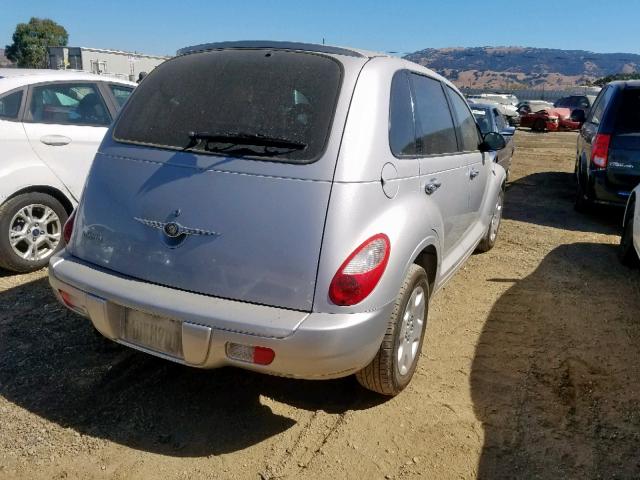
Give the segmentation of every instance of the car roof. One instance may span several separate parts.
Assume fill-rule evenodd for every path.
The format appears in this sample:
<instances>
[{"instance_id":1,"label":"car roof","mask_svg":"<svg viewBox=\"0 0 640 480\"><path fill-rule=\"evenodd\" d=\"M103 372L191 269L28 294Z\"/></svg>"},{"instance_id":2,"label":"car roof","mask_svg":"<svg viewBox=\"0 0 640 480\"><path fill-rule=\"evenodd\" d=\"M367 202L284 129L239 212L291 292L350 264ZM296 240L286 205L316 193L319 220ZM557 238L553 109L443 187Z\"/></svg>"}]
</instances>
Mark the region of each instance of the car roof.
<instances>
[{"instance_id":1,"label":"car roof","mask_svg":"<svg viewBox=\"0 0 640 480\"><path fill-rule=\"evenodd\" d=\"M609 83L610 85L615 86L627 87L636 88L640 87L640 80L616 80L618 81L613 81Z\"/></svg>"},{"instance_id":2,"label":"car roof","mask_svg":"<svg viewBox=\"0 0 640 480\"><path fill-rule=\"evenodd\" d=\"M405 69L419 73L425 74L440 81L456 90L462 95L454 84L434 71L427 68L419 64L390 54L353 48L309 43L259 40L248 40L244 41L236 41L209 43L186 47L182 48L177 51L177 56L187 55L189 54L214 50L233 49L275 49L323 53L338 56L345 56L365 60L376 58L383 58L387 61L393 62L397 65L398 69Z\"/></svg>"},{"instance_id":3,"label":"car roof","mask_svg":"<svg viewBox=\"0 0 640 480\"><path fill-rule=\"evenodd\" d=\"M340 55L369 58L384 56L389 56L388 54L364 50L353 48L298 42L255 40L247 40L245 41L238 41L218 42L201 44L182 48L177 51L177 55L184 55L203 51L229 49L258 49L267 48L325 53L336 55Z\"/></svg>"},{"instance_id":4,"label":"car roof","mask_svg":"<svg viewBox=\"0 0 640 480\"><path fill-rule=\"evenodd\" d=\"M72 81L76 80L91 81L103 81L117 83L135 87L137 84L115 76L105 75L100 75L81 71L69 70L37 69L0 68L0 91L5 91L22 86L37 83L51 81Z\"/></svg>"},{"instance_id":5,"label":"car roof","mask_svg":"<svg viewBox=\"0 0 640 480\"><path fill-rule=\"evenodd\" d=\"M499 104L495 103L470 103L470 107L473 109L474 108L487 109L489 110L493 109L497 109Z\"/></svg>"}]
</instances>

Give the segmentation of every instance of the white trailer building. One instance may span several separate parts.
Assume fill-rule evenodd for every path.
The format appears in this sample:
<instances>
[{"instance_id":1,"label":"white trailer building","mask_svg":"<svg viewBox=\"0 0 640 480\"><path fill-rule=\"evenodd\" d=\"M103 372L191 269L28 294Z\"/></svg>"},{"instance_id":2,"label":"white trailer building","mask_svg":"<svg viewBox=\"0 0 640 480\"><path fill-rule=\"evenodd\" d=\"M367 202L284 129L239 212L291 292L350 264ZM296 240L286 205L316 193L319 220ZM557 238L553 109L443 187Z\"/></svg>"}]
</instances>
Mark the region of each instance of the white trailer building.
<instances>
[{"instance_id":1,"label":"white trailer building","mask_svg":"<svg viewBox=\"0 0 640 480\"><path fill-rule=\"evenodd\" d=\"M122 51L82 47L48 47L48 64L50 69L70 69L115 76L134 81L138 79L138 75L142 72L147 73L170 57L149 55Z\"/></svg>"}]
</instances>

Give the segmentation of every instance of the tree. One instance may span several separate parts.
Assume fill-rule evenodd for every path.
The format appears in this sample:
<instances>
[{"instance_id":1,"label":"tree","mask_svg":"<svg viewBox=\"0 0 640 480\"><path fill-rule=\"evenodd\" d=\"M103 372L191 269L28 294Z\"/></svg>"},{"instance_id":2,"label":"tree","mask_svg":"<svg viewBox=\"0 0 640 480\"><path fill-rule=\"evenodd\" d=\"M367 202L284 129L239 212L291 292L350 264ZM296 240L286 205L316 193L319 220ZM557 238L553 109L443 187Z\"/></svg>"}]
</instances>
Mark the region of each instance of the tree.
<instances>
[{"instance_id":1,"label":"tree","mask_svg":"<svg viewBox=\"0 0 640 480\"><path fill-rule=\"evenodd\" d=\"M596 80L591 84L593 85L602 87L608 83L612 81L619 80L633 80L640 79L640 73L636 72L637 73L622 73L609 75L605 77Z\"/></svg>"},{"instance_id":2,"label":"tree","mask_svg":"<svg viewBox=\"0 0 640 480\"><path fill-rule=\"evenodd\" d=\"M47 68L47 47L52 46L66 46L68 41L68 34L65 28L50 19L43 19L32 17L28 23L22 23L18 24L12 38L13 43L6 47L5 55L10 60L17 62L18 67L33 68Z\"/></svg>"}]
</instances>

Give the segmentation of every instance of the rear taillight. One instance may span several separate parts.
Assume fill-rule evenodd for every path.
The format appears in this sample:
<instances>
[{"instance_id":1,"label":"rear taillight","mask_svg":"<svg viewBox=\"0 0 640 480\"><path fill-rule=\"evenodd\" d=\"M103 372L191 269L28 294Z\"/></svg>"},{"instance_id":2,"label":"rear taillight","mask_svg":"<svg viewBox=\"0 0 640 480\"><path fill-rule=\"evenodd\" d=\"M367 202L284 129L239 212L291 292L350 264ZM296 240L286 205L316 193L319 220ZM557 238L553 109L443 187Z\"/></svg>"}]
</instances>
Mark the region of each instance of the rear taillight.
<instances>
[{"instance_id":1,"label":"rear taillight","mask_svg":"<svg viewBox=\"0 0 640 480\"><path fill-rule=\"evenodd\" d=\"M376 286L385 270L389 258L390 244L388 237L383 234L377 234L364 242L348 257L335 274L329 288L329 296L332 302L338 305L345 306L357 304L369 295Z\"/></svg>"},{"instance_id":2,"label":"rear taillight","mask_svg":"<svg viewBox=\"0 0 640 480\"><path fill-rule=\"evenodd\" d=\"M610 141L610 134L596 134L592 147L591 162L596 168L606 168L608 161L608 156Z\"/></svg>"},{"instance_id":3,"label":"rear taillight","mask_svg":"<svg viewBox=\"0 0 640 480\"><path fill-rule=\"evenodd\" d=\"M68 218L64 225L63 230L63 235L64 243L67 244L69 243L73 232L75 217L75 209Z\"/></svg>"}]
</instances>

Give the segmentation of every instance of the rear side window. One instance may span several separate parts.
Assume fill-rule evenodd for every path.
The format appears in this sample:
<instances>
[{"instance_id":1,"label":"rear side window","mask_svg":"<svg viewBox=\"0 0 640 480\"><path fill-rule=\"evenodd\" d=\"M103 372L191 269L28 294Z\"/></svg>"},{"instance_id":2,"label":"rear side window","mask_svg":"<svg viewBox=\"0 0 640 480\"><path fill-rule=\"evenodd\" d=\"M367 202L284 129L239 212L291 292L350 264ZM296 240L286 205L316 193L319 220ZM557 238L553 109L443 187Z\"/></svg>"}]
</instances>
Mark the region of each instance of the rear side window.
<instances>
[{"instance_id":1,"label":"rear side window","mask_svg":"<svg viewBox=\"0 0 640 480\"><path fill-rule=\"evenodd\" d=\"M319 157L323 151L329 135L342 78L342 67L336 60L319 54L260 49L256 50L220 50L184 55L165 62L155 69L136 90L116 124L113 137L117 141L179 150L189 148L200 153L241 155L295 163L307 163ZM190 131L215 137L215 141L200 141L195 144L190 137ZM279 146L273 141L266 147L264 139L281 140L278 145L295 145L290 148ZM232 138L228 143L220 138ZM261 144L252 144L250 138Z\"/></svg>"},{"instance_id":2,"label":"rear side window","mask_svg":"<svg viewBox=\"0 0 640 480\"><path fill-rule=\"evenodd\" d=\"M443 154L456 152L457 148L455 130L450 110L440 82L425 76L414 74L410 74L415 96L415 107L416 125L419 153L425 155Z\"/></svg>"},{"instance_id":3,"label":"rear side window","mask_svg":"<svg viewBox=\"0 0 640 480\"><path fill-rule=\"evenodd\" d=\"M30 106L31 121L38 123L71 124L75 125L108 126L111 121L110 115L102 98L95 84L56 83L33 87Z\"/></svg>"},{"instance_id":4,"label":"rear side window","mask_svg":"<svg viewBox=\"0 0 640 480\"><path fill-rule=\"evenodd\" d=\"M460 144L461 151L473 151L478 150L480 140L476 123L474 118L466 103L454 90L449 87L447 87L455 116L457 120Z\"/></svg>"},{"instance_id":5,"label":"rear side window","mask_svg":"<svg viewBox=\"0 0 640 480\"><path fill-rule=\"evenodd\" d=\"M616 130L621 133L635 133L640 132L640 88L627 88L622 93L620 100L620 106L618 112L616 124Z\"/></svg>"},{"instance_id":6,"label":"rear side window","mask_svg":"<svg viewBox=\"0 0 640 480\"><path fill-rule=\"evenodd\" d=\"M413 108L410 88L407 73L402 71L395 74L392 81L390 100L389 127L389 142L392 153L396 156L411 155L415 155L417 152L415 140L415 128L413 114Z\"/></svg>"},{"instance_id":7,"label":"rear side window","mask_svg":"<svg viewBox=\"0 0 640 480\"><path fill-rule=\"evenodd\" d=\"M606 107L610 100L613 93L614 87L607 87L600 95L596 101L595 105L590 111L586 121L594 124L599 125L601 121Z\"/></svg>"},{"instance_id":8,"label":"rear side window","mask_svg":"<svg viewBox=\"0 0 640 480\"><path fill-rule=\"evenodd\" d=\"M122 108L122 107L129 97L133 90L133 88L110 84L109 87L116 101L118 108Z\"/></svg>"},{"instance_id":9,"label":"rear side window","mask_svg":"<svg viewBox=\"0 0 640 480\"><path fill-rule=\"evenodd\" d=\"M485 109L477 108L472 107L472 112L482 132L485 133L492 131L491 115L489 111Z\"/></svg>"},{"instance_id":10,"label":"rear side window","mask_svg":"<svg viewBox=\"0 0 640 480\"><path fill-rule=\"evenodd\" d=\"M496 126L499 132L502 132L507 127L507 123L503 115L496 109L494 109L493 113L494 113L496 124ZM483 130L481 128L482 133L488 133Z\"/></svg>"},{"instance_id":11,"label":"rear side window","mask_svg":"<svg viewBox=\"0 0 640 480\"><path fill-rule=\"evenodd\" d=\"M19 112L22 99L23 92L24 91L21 90L11 93L0 98L0 118L11 119L17 118Z\"/></svg>"}]
</instances>

